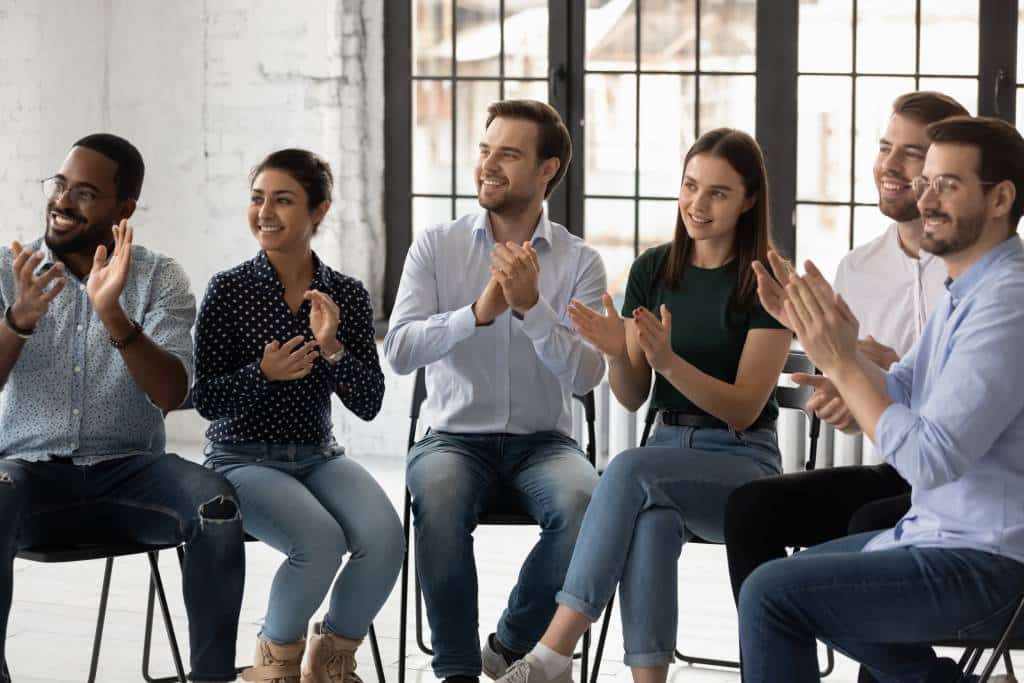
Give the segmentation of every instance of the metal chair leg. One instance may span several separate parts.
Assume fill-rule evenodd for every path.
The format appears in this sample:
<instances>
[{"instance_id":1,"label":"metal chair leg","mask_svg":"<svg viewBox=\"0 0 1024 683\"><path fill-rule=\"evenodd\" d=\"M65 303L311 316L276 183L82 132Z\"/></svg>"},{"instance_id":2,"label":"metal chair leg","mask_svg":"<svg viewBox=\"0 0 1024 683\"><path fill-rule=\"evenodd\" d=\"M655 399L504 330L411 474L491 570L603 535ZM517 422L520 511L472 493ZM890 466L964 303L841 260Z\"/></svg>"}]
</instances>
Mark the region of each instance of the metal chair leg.
<instances>
[{"instance_id":1,"label":"metal chair leg","mask_svg":"<svg viewBox=\"0 0 1024 683\"><path fill-rule=\"evenodd\" d=\"M588 668L591 639L591 629L589 626L583 636L582 649L580 660L581 662L581 672L580 681L584 683L588 680Z\"/></svg>"},{"instance_id":2,"label":"metal chair leg","mask_svg":"<svg viewBox=\"0 0 1024 683\"><path fill-rule=\"evenodd\" d=\"M604 617L600 631L594 657L591 675L590 683L597 683L602 658L615 597L613 592L612 597L605 609ZM586 683L586 678L581 678L582 683Z\"/></svg>"},{"instance_id":3,"label":"metal chair leg","mask_svg":"<svg viewBox=\"0 0 1024 683\"><path fill-rule=\"evenodd\" d=\"M151 570L151 584L147 607L147 625L144 643L143 678L149 683L187 683L179 648L173 627L158 564L158 553L154 551L147 554ZM177 675L160 678L152 678L149 672L154 591L159 601Z\"/></svg>"},{"instance_id":4,"label":"metal chair leg","mask_svg":"<svg viewBox=\"0 0 1024 683\"><path fill-rule=\"evenodd\" d=\"M94 683L97 671L103 631L108 601L113 562L114 557L108 557L106 561L102 585L101 594L93 645L88 683Z\"/></svg>"},{"instance_id":5,"label":"metal chair leg","mask_svg":"<svg viewBox=\"0 0 1024 683\"><path fill-rule=\"evenodd\" d=\"M371 623L368 634L377 675L379 683L386 683L386 679L376 634L373 624Z\"/></svg>"},{"instance_id":6,"label":"metal chair leg","mask_svg":"<svg viewBox=\"0 0 1024 683\"><path fill-rule=\"evenodd\" d=\"M408 490L406 490L403 514L403 528L405 544L405 549L401 574L400 601L398 656L398 683L405 683L407 623L409 558L410 554L410 516L411 502Z\"/></svg>"},{"instance_id":7,"label":"metal chair leg","mask_svg":"<svg viewBox=\"0 0 1024 683\"><path fill-rule=\"evenodd\" d=\"M833 650L830 646L826 646L826 665L825 669L819 672L819 676L822 678L826 677L834 671L835 659Z\"/></svg>"}]
</instances>

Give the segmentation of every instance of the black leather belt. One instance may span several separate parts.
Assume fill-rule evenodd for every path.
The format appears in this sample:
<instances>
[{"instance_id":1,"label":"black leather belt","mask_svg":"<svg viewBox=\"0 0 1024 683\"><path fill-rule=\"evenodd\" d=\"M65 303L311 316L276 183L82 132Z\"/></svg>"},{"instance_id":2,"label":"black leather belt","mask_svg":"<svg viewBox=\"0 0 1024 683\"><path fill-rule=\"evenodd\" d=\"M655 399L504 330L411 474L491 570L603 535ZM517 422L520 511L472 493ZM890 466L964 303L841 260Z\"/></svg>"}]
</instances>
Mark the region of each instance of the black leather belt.
<instances>
[{"instance_id":1,"label":"black leather belt","mask_svg":"<svg viewBox=\"0 0 1024 683\"><path fill-rule=\"evenodd\" d=\"M691 414L678 411L664 410L659 412L659 417L662 424L670 426L705 428L730 429L727 423L711 416ZM775 419L760 417L744 431L763 428L775 429L776 423Z\"/></svg>"}]
</instances>

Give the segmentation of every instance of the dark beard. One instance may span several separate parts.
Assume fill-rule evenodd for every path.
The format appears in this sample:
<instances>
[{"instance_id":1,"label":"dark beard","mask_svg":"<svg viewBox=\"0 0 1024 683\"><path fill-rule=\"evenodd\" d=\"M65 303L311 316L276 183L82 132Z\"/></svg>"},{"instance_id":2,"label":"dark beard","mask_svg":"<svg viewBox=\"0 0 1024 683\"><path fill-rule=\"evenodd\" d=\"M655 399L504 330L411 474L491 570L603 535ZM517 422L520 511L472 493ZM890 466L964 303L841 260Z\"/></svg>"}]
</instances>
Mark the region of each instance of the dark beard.
<instances>
[{"instance_id":1,"label":"dark beard","mask_svg":"<svg viewBox=\"0 0 1024 683\"><path fill-rule=\"evenodd\" d=\"M887 217L898 223L904 223L921 217L915 201L902 204L896 204L884 203L880 200L879 205L880 212Z\"/></svg>"},{"instance_id":2,"label":"dark beard","mask_svg":"<svg viewBox=\"0 0 1024 683\"><path fill-rule=\"evenodd\" d=\"M936 256L941 256L958 253L971 247L978 242L983 230L985 218L981 213L972 217L966 217L957 221L956 231L948 241L936 240L926 233L922 233L921 248Z\"/></svg>"},{"instance_id":3,"label":"dark beard","mask_svg":"<svg viewBox=\"0 0 1024 683\"><path fill-rule=\"evenodd\" d=\"M69 254L83 253L91 256L95 251L96 247L109 241L109 236L103 229L104 225L113 225L113 217L102 219L88 225L72 239L61 242L57 242L51 239L49 228L50 213L52 209L48 208L45 219L44 228L44 242L54 255L59 258Z\"/></svg>"}]
</instances>

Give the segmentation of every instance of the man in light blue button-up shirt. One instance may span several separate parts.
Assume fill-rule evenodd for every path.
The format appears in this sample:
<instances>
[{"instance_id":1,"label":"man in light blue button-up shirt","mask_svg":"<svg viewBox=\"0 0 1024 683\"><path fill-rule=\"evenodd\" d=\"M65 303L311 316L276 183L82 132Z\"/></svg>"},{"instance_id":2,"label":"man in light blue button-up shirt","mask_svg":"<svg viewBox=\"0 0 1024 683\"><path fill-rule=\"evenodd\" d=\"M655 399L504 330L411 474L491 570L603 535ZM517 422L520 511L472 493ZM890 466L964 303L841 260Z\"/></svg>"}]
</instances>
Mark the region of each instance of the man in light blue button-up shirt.
<instances>
[{"instance_id":1,"label":"man in light blue button-up shirt","mask_svg":"<svg viewBox=\"0 0 1024 683\"><path fill-rule=\"evenodd\" d=\"M76 142L58 173L42 183L48 204L45 237L29 245L0 249L0 391L0 635L1 664L11 603L14 557L22 548L108 542L184 543L187 551L183 572L185 602L190 624L192 680L234 681L235 643L244 572L241 523L232 487L214 472L165 452L163 413L183 403L193 370L191 329L196 305L183 269L172 260L133 244L133 228L126 222L135 210L145 170L141 155L127 140L101 133ZM0 681L10 680L5 665L1 666Z\"/></svg>"},{"instance_id":2,"label":"man in light blue button-up shirt","mask_svg":"<svg viewBox=\"0 0 1024 683\"><path fill-rule=\"evenodd\" d=\"M543 203L565 172L571 156L570 138L557 113L548 105L531 101L509 101L492 104L475 171L482 213L426 229L409 250L383 351L394 369L403 375L425 366L428 395L425 418L432 431L409 452L407 477L416 523L416 561L431 627L435 675L456 680L478 677L482 669L493 678L536 643L555 611L554 593L561 587L582 517L598 477L570 435L572 393L585 394L600 382L606 369L602 354L578 336L565 312L572 298L596 309L607 286L604 267L596 251L544 215ZM477 587L471 536L481 512L502 496L528 512L542 528L540 540L527 559L497 629L479 651Z\"/></svg>"},{"instance_id":3,"label":"man in light blue button-up shirt","mask_svg":"<svg viewBox=\"0 0 1024 683\"><path fill-rule=\"evenodd\" d=\"M1024 208L1024 140L1012 126L998 119L953 117L928 126L931 141L922 175L913 181L924 223L922 248L942 258L949 274L946 297L939 302L916 345L885 374L856 353L857 320L810 263L806 277L791 277L785 291L785 309L804 348L829 380L814 380L818 391L844 403L882 455L913 487L911 510L890 531L850 536L762 566L747 579L740 594L740 629L745 681L818 681L815 638L860 661L877 681L959 681L956 664L921 643L953 639L996 638L1004 627L1024 587L1024 360L1019 348L1024 337L1024 246L1015 231Z\"/></svg>"}]
</instances>

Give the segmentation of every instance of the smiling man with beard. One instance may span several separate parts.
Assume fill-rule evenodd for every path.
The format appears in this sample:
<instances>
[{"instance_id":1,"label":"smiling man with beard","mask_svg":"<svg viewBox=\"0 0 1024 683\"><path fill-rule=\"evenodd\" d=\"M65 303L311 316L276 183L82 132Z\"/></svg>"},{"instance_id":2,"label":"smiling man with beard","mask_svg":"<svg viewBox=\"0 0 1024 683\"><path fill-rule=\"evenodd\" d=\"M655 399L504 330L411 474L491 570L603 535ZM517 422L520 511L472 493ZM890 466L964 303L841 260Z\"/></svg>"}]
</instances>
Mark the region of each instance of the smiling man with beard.
<instances>
[{"instance_id":1,"label":"smiling man with beard","mask_svg":"<svg viewBox=\"0 0 1024 683\"><path fill-rule=\"evenodd\" d=\"M928 315L944 294L945 266L923 243L923 225L910 181L922 172L929 145L927 125L950 116L966 114L966 110L951 97L931 90L903 94L893 102L893 111L880 141L873 169L881 213L893 221L884 234L848 253L840 263L834 284L860 321L859 351L883 370L907 353L924 328ZM736 600L746 577L765 561L786 556L786 547L808 547L858 531L889 528L910 508L909 485L893 466L883 463L798 472L754 481L735 490L729 498L724 524L731 582ZM851 417L840 402L825 401L821 392L810 399L807 409L816 410L821 418L838 429L851 429ZM792 325L777 301L774 306L765 306L788 327ZM774 263L776 274L785 281L790 266L778 259ZM816 378L797 377L808 384L820 381Z\"/></svg>"},{"instance_id":2,"label":"smiling man with beard","mask_svg":"<svg viewBox=\"0 0 1024 683\"><path fill-rule=\"evenodd\" d=\"M603 354L580 338L566 312L571 300L578 299L595 308L607 286L604 267L596 251L546 216L542 204L563 176L571 158L571 139L557 112L546 103L514 99L491 104L475 170L479 202L484 211L427 229L413 244L407 256L383 351L397 373L406 374L426 366L428 433L408 454L407 478L415 519L416 568L422 585L432 636L435 675L463 683L476 680L482 670L495 679L537 642L555 610L554 596L562 584L584 513L598 477L571 436L571 393L585 394L600 382L606 369ZM519 502L542 528L541 538L525 562L496 630L479 649L477 589L472 533L489 498L497 491Z\"/></svg>"},{"instance_id":3,"label":"smiling man with beard","mask_svg":"<svg viewBox=\"0 0 1024 683\"><path fill-rule=\"evenodd\" d=\"M164 413L183 403L193 371L192 327L196 305L183 269L171 259L133 244L133 229L127 222L136 208L144 175L143 157L127 140L108 134L94 134L75 142L58 173L42 183L47 200L45 237L25 246L16 242L0 251L0 308L5 309L0 331L0 386L4 399L0 413L0 562L0 659L3 663L7 621L11 606L14 557L20 549L33 546L113 542L184 543L183 589L190 629L192 681L234 681L235 643L244 574L242 528L233 489L220 475L165 451ZM0 681L10 681L5 662L0 669Z\"/></svg>"}]
</instances>

